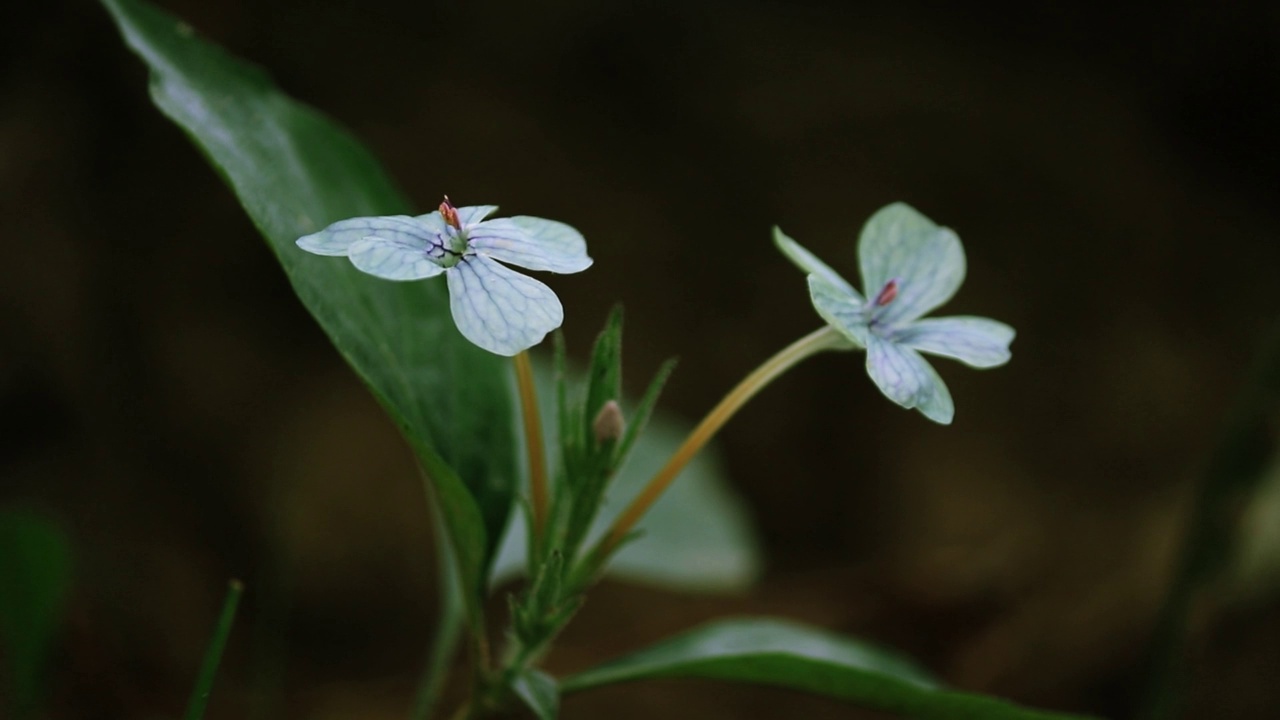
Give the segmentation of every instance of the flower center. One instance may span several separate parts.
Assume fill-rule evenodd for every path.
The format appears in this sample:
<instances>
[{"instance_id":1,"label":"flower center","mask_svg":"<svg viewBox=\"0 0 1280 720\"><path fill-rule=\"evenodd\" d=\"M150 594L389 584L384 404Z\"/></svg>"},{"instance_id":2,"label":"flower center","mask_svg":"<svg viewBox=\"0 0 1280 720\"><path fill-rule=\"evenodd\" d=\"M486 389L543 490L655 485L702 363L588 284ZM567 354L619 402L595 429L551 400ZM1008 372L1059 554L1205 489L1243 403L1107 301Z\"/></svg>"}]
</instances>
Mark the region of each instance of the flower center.
<instances>
[{"instance_id":1,"label":"flower center","mask_svg":"<svg viewBox=\"0 0 1280 720\"><path fill-rule=\"evenodd\" d=\"M444 231L438 234L434 242L430 243L426 253L432 260L443 267L448 268L455 266L463 259L467 245L467 235L461 224L457 210L446 194L438 209L446 224Z\"/></svg>"},{"instance_id":2,"label":"flower center","mask_svg":"<svg viewBox=\"0 0 1280 720\"><path fill-rule=\"evenodd\" d=\"M899 294L899 278L892 278L882 287L865 309L868 328L874 330L884 330L880 318L884 307L890 304Z\"/></svg>"},{"instance_id":3,"label":"flower center","mask_svg":"<svg viewBox=\"0 0 1280 720\"><path fill-rule=\"evenodd\" d=\"M882 307L888 304L894 300L898 293L898 278L893 278L888 281L875 297L873 304L877 307Z\"/></svg>"},{"instance_id":4,"label":"flower center","mask_svg":"<svg viewBox=\"0 0 1280 720\"><path fill-rule=\"evenodd\" d=\"M462 230L456 207L452 204L447 195L443 195L443 200L438 209L447 224L460 232Z\"/></svg>"}]
</instances>

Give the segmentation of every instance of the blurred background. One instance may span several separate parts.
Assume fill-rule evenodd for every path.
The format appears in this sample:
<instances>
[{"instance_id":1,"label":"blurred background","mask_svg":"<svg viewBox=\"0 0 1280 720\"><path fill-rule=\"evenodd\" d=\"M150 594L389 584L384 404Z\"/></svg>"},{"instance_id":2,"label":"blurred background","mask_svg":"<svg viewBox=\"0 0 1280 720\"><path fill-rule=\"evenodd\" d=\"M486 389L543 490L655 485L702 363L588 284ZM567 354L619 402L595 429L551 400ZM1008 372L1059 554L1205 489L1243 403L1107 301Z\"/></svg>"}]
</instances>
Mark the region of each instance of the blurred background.
<instances>
[{"instance_id":1,"label":"blurred background","mask_svg":"<svg viewBox=\"0 0 1280 720\"><path fill-rule=\"evenodd\" d=\"M284 90L331 115L374 149L417 208L433 209L441 197L564 220L584 232L597 265L552 283L566 305L569 352L583 358L613 301L625 302L628 385L635 393L665 357L681 358L661 405L694 420L762 359L819 325L800 274L772 248L774 223L854 279L856 230L877 207L901 199L961 234L969 257L969 280L944 312L993 316L1018 328L1012 363L989 373L937 362L958 406L954 426L940 427L881 398L853 354L811 359L765 391L721 433L720 446L732 482L753 509L768 561L758 588L732 597L693 596L606 582L571 627L549 668L571 672L721 614L778 614L903 648L955 686L1054 708L1118 716L1132 709L1147 644L1202 471L1265 329L1276 319L1280 169L1280 8L1271 3L1187 3L1148 12L1090 3L981 9L936 2L449 3L184 1L159 3L232 52L267 68ZM235 199L184 136L149 104L144 67L93 3L14 3L0 27L0 176L5 257L0 276L0 506L30 508L54 519L71 537L75 584L51 679L53 718L173 717L181 712L230 575L250 585L208 717L402 718L424 655L435 603L431 532L413 459L395 430L303 309ZM1265 718L1280 704L1280 601L1245 577L1195 619L1193 718ZM565 702L565 718L879 717L786 692L695 682L666 682L594 691Z\"/></svg>"}]
</instances>

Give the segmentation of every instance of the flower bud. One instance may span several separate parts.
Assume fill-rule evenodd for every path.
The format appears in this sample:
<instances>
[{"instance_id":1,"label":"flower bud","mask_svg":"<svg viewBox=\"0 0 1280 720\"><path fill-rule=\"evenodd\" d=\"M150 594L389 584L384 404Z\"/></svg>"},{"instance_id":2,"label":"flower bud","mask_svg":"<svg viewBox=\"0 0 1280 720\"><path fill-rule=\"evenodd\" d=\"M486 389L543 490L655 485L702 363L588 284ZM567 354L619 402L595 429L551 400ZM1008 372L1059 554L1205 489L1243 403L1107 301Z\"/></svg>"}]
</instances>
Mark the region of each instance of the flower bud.
<instances>
[{"instance_id":1,"label":"flower bud","mask_svg":"<svg viewBox=\"0 0 1280 720\"><path fill-rule=\"evenodd\" d=\"M621 438L625 429L625 421L619 405L615 400L609 400L603 405L593 421L592 428L596 442L602 445L609 442L614 442Z\"/></svg>"}]
</instances>

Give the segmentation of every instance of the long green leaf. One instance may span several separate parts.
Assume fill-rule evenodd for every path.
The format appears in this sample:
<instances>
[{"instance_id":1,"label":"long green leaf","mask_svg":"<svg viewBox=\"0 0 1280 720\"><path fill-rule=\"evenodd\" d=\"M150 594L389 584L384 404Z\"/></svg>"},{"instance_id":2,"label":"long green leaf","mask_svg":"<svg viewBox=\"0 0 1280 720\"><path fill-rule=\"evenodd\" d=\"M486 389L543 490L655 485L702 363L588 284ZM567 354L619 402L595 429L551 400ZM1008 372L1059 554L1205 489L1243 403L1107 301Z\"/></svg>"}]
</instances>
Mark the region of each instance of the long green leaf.
<instances>
[{"instance_id":1,"label":"long green leaf","mask_svg":"<svg viewBox=\"0 0 1280 720\"><path fill-rule=\"evenodd\" d=\"M654 678L702 678L772 685L824 695L864 707L898 713L921 720L985 719L990 720L1064 720L1073 716L1025 709L999 699L943 689L907 660L868 645L799 624L767 619L736 619L716 622L667 640L652 647L560 681L563 694L612 684Z\"/></svg>"},{"instance_id":2,"label":"long green leaf","mask_svg":"<svg viewBox=\"0 0 1280 720\"><path fill-rule=\"evenodd\" d=\"M185 131L227 181L279 260L298 295L340 351L401 427L436 486L468 598L474 598L512 504L517 482L512 401L505 363L467 342L452 325L444 282L394 283L363 275L342 259L313 256L294 247L295 239L344 217L405 212L406 204L368 151L330 120L279 92L264 73L196 37L189 27L149 5L133 0L103 0L130 46L151 68L151 96L159 108Z\"/></svg>"}]
</instances>

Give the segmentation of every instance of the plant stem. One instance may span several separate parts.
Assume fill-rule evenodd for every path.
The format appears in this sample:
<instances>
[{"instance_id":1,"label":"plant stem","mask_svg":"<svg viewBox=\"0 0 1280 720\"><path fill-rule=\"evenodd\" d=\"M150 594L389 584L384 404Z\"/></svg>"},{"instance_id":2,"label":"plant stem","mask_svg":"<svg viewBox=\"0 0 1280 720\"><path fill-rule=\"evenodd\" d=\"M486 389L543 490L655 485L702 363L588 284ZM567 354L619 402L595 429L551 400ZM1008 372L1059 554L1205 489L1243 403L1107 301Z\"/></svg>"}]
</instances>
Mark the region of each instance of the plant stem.
<instances>
[{"instance_id":1,"label":"plant stem","mask_svg":"<svg viewBox=\"0 0 1280 720\"><path fill-rule=\"evenodd\" d=\"M618 517L593 553L593 559L601 563L619 545L640 519L675 479L687 464L728 420L739 409L759 391L775 378L802 360L821 351L849 347L849 341L830 326L824 326L791 344L765 362L743 380L720 401L693 431L642 491Z\"/></svg>"},{"instance_id":2,"label":"plant stem","mask_svg":"<svg viewBox=\"0 0 1280 720\"><path fill-rule=\"evenodd\" d=\"M548 511L549 495L546 465L538 402L530 359L527 351L523 351L515 356L514 360L521 401L522 416L531 486L531 500L534 528L534 537L539 540L543 535Z\"/></svg>"},{"instance_id":3,"label":"plant stem","mask_svg":"<svg viewBox=\"0 0 1280 720\"><path fill-rule=\"evenodd\" d=\"M185 720L200 720L203 716L223 652L233 624L240 598L243 592L243 585L239 580L233 579L229 583L222 610L212 638L204 656L198 676L184 716Z\"/></svg>"}]
</instances>

